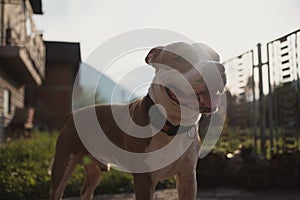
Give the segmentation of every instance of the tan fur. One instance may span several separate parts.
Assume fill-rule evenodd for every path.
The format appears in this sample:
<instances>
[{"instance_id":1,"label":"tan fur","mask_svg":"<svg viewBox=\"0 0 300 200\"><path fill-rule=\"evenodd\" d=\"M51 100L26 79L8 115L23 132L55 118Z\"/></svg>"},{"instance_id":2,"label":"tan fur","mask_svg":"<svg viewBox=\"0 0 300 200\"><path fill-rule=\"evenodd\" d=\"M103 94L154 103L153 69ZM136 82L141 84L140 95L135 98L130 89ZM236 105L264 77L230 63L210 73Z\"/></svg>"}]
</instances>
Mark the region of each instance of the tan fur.
<instances>
[{"instance_id":1,"label":"tan fur","mask_svg":"<svg viewBox=\"0 0 300 200\"><path fill-rule=\"evenodd\" d=\"M127 109L127 105L95 105L83 109L69 115L65 122L57 141L56 153L52 169L52 185L51 200L58 200L62 198L63 192L66 185L66 182L70 175L76 164L84 164L87 176L81 194L81 199L86 200L92 199L94 190L99 182L103 171L106 171L107 167L95 159L86 149L82 143L77 133L73 118L74 114L87 111L89 109L95 109L99 123L104 132L111 142L123 149L133 152L141 153L154 151L161 148L170 142L174 138L161 132L150 138L141 138L133 137L125 133L121 130L113 119L112 108L116 108L122 113ZM168 166L162 169L153 172L133 174L134 180L134 187L137 200L152 200L156 184L159 180L175 176L177 184L178 194L180 200L191 200L196 199L196 174L195 170L198 157L199 145L199 138L195 137L191 145L183 155L177 160ZM167 64L182 73L187 72L191 68L190 63L180 64L173 61L174 54L164 50L161 46L158 53L154 48L147 56L146 62L157 68L156 63L160 63ZM129 112L134 122L141 126L145 126L149 124L149 119L148 112L145 106L145 99L141 98L129 104ZM155 103L164 103L168 118L178 118L180 114L172 112L173 106L169 107L167 102L174 105L171 99L160 99L165 98L165 94L158 94L166 91L155 88L152 84L149 90ZM198 62L197 56L193 45L182 43L177 43L169 45L164 49L167 50L173 49L189 56L191 61ZM174 150L174 153L182 151L180 142ZM89 157L92 162L86 163L82 162L85 156ZM193 123L197 122L199 118L190 120ZM146 131L153 132L152 127ZM213 56L218 55L214 52ZM212 53L211 49L207 50Z\"/></svg>"}]
</instances>

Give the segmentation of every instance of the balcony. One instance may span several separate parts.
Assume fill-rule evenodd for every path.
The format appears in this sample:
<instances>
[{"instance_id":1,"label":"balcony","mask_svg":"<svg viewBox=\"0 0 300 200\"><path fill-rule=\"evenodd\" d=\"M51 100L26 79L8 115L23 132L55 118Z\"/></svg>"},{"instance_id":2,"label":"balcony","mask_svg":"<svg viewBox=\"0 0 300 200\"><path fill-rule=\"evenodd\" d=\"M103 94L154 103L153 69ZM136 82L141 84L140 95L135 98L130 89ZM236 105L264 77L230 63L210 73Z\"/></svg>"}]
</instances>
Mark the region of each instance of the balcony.
<instances>
[{"instance_id":1,"label":"balcony","mask_svg":"<svg viewBox=\"0 0 300 200\"><path fill-rule=\"evenodd\" d=\"M0 47L0 70L12 79L17 81L20 85L30 83L30 84L41 85L43 79L45 75L45 46L41 34L36 29L32 18L33 12L29 1L18 1L10 4L9 1L4 4L0 4L0 9L2 10L0 18L1 22L0 32L1 36Z\"/></svg>"}]
</instances>

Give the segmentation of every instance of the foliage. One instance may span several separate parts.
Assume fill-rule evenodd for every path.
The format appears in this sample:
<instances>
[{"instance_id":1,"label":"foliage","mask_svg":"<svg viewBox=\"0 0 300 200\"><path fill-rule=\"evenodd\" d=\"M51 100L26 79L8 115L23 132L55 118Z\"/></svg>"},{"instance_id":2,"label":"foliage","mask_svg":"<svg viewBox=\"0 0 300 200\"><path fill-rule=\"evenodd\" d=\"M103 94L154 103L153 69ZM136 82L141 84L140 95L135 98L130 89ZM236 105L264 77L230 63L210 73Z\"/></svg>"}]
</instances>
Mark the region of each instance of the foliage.
<instances>
[{"instance_id":1,"label":"foliage","mask_svg":"<svg viewBox=\"0 0 300 200\"><path fill-rule=\"evenodd\" d=\"M253 153L251 148L243 148L231 158L227 158L225 154L218 152L219 153L214 152L199 160L197 167L197 174L198 186L201 187L231 186L254 190L259 190L269 188L277 188L299 189L300 185L300 152L277 154L268 159Z\"/></svg>"},{"instance_id":2,"label":"foliage","mask_svg":"<svg viewBox=\"0 0 300 200\"><path fill-rule=\"evenodd\" d=\"M299 188L300 182L300 153L296 152L292 154L283 153L270 157L270 159L263 158L256 154L249 148L244 148L234 154L233 158L227 158L225 153L219 152L212 152L204 158L199 160L197 168L198 187L202 187L229 186L227 185L242 187L249 189L261 189L271 187ZM13 140L0 147L0 195L2 200L14 199L18 200L35 199L48 199L50 188L50 177L48 174L48 169L55 150L55 144L58 133L51 134L47 133L35 133L32 139ZM96 194L105 193L121 193L133 191L133 179L131 175L114 170L103 174L102 180L99 186L96 190ZM83 167L77 166L65 190L65 197L75 196L79 196L85 177ZM170 188L175 188L175 179L169 179L158 184L157 189Z\"/></svg>"},{"instance_id":3,"label":"foliage","mask_svg":"<svg viewBox=\"0 0 300 200\"><path fill-rule=\"evenodd\" d=\"M1 200L8 200L13 199L18 200L49 199L50 189L50 183L51 179L48 170L55 151L55 146L58 133L48 134L50 133L34 133L33 138L27 139L13 140L1 146L0 147L0 194ZM116 193L133 192L133 179L131 175L123 172L117 171L112 169L104 174L100 183L95 192L96 194L105 193ZM85 177L83 166L78 165L75 169L66 187L64 197L79 196ZM174 187L174 179L170 179L159 183L158 189Z\"/></svg>"},{"instance_id":4,"label":"foliage","mask_svg":"<svg viewBox=\"0 0 300 200\"><path fill-rule=\"evenodd\" d=\"M112 193L116 193L133 192L133 178L130 174L122 172L113 169L103 174L103 176L99 185L95 192L97 194L101 194L105 193L109 194Z\"/></svg>"},{"instance_id":5,"label":"foliage","mask_svg":"<svg viewBox=\"0 0 300 200\"><path fill-rule=\"evenodd\" d=\"M270 186L284 188L292 188L299 189L300 185L300 152L290 153L288 153L284 152L286 153L274 155L270 160L269 177L269 181L268 183Z\"/></svg>"},{"instance_id":6,"label":"foliage","mask_svg":"<svg viewBox=\"0 0 300 200\"><path fill-rule=\"evenodd\" d=\"M9 142L0 148L0 193L1 199L28 199L49 198L50 177L47 173L54 150L56 134L49 135L49 134L42 133L37 135L35 135L33 139L23 139Z\"/></svg>"},{"instance_id":7,"label":"foliage","mask_svg":"<svg viewBox=\"0 0 300 200\"><path fill-rule=\"evenodd\" d=\"M197 182L199 187L210 187L219 186L225 183L225 172L223 167L221 166L225 166L226 163L227 165L227 160L225 156L221 154L211 153L202 159L198 159L197 170Z\"/></svg>"},{"instance_id":8,"label":"foliage","mask_svg":"<svg viewBox=\"0 0 300 200\"><path fill-rule=\"evenodd\" d=\"M167 189L174 188L176 187L176 183L175 178L170 178L168 179L159 181L156 188L156 189L160 190L158 189L164 189L169 188Z\"/></svg>"}]
</instances>

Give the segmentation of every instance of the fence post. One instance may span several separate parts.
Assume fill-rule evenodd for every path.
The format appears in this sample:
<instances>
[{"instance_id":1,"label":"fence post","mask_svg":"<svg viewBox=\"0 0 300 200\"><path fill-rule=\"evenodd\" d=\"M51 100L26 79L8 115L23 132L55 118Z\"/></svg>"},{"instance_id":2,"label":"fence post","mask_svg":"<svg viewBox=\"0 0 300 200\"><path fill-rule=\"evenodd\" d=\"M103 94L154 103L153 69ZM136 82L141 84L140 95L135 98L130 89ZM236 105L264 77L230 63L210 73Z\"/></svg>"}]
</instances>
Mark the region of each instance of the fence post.
<instances>
[{"instance_id":1,"label":"fence post","mask_svg":"<svg viewBox=\"0 0 300 200\"><path fill-rule=\"evenodd\" d=\"M263 78L262 65L263 67L262 59L261 48L261 44L259 43L257 44L258 56L258 67L257 65L259 72L259 101L260 119L260 143L261 151L262 155L266 156L265 142L266 138L265 137L265 129L266 125L265 122L265 109L264 102L263 83Z\"/></svg>"},{"instance_id":2,"label":"fence post","mask_svg":"<svg viewBox=\"0 0 300 200\"><path fill-rule=\"evenodd\" d=\"M270 136L270 150L271 156L273 155L274 151L273 131L274 127L273 122L273 94L271 82L270 77L270 69L269 52L269 42L267 45L267 55L268 73L268 90L269 88L268 95L268 117Z\"/></svg>"},{"instance_id":3,"label":"fence post","mask_svg":"<svg viewBox=\"0 0 300 200\"><path fill-rule=\"evenodd\" d=\"M252 84L253 100L253 126L254 144L255 153L259 152L258 151L257 144L257 112L256 93L255 89L256 85L255 86L254 71L254 67L255 69L254 62L254 55L252 50L252 80L253 86Z\"/></svg>"}]
</instances>

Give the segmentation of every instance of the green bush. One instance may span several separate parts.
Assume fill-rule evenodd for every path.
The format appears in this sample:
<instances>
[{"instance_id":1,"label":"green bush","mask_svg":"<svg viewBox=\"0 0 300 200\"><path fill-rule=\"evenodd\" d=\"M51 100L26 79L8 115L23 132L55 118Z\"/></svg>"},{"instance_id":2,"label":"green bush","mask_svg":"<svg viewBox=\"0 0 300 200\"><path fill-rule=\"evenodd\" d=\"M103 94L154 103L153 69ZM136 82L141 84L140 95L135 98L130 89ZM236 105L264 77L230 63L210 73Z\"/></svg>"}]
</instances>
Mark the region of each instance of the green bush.
<instances>
[{"instance_id":1,"label":"green bush","mask_svg":"<svg viewBox=\"0 0 300 200\"><path fill-rule=\"evenodd\" d=\"M95 192L95 194L101 194L105 193L107 194L116 193L133 192L133 178L130 174L111 169L111 170L103 174L101 181L98 187Z\"/></svg>"},{"instance_id":2,"label":"green bush","mask_svg":"<svg viewBox=\"0 0 300 200\"><path fill-rule=\"evenodd\" d=\"M35 133L31 139L27 139L13 140L1 146L0 147L0 194L1 200L9 200L13 199L18 200L49 199L51 178L48 174L48 170L55 151L55 146L58 133L48 134L50 133ZM123 172L117 171L112 169L108 172L104 173L100 184L96 190L95 194L112 193L116 193L133 192L133 179L131 175ZM69 181L65 190L64 197L79 196L85 177L83 166L78 165L75 169ZM158 189L166 188L175 186L174 181L175 180L171 179L168 181L159 182Z\"/></svg>"},{"instance_id":3,"label":"green bush","mask_svg":"<svg viewBox=\"0 0 300 200\"><path fill-rule=\"evenodd\" d=\"M300 152L290 153L285 152L285 153L272 156L272 158L270 159L269 182L268 182L270 186L275 187L286 188L299 189L300 187Z\"/></svg>"},{"instance_id":4,"label":"green bush","mask_svg":"<svg viewBox=\"0 0 300 200\"><path fill-rule=\"evenodd\" d=\"M48 174L48 170L55 151L55 146L58 133L51 134L47 133L35 133L32 139L28 139L14 140L5 144L0 147L0 195L2 200L14 199L18 200L31 199L48 199L50 190L50 177ZM130 175L112 170L103 176L100 186L97 190L98 193L106 193L127 192L132 191L132 179ZM77 166L72 175L72 176L67 185L64 196L79 196L81 188L85 178L84 171L82 166Z\"/></svg>"},{"instance_id":5,"label":"green bush","mask_svg":"<svg viewBox=\"0 0 300 200\"><path fill-rule=\"evenodd\" d=\"M220 186L226 182L226 178L225 167L228 163L226 162L228 162L225 156L220 153L210 153L205 157L201 159L198 160L196 171L197 171L197 183L198 187L216 187Z\"/></svg>"},{"instance_id":6,"label":"green bush","mask_svg":"<svg viewBox=\"0 0 300 200\"><path fill-rule=\"evenodd\" d=\"M253 153L251 148L243 148L240 153L235 155L231 159L226 158L224 154L213 152L198 161L197 170L197 175L198 187L214 187L227 186L239 187L251 190L258 190L272 188L299 189L300 183L300 152L277 154L268 159Z\"/></svg>"},{"instance_id":7,"label":"green bush","mask_svg":"<svg viewBox=\"0 0 300 200\"><path fill-rule=\"evenodd\" d=\"M40 134L36 134L33 139L23 139L10 142L0 147L0 195L2 200L11 199L26 199L49 198L50 178L48 174L48 170L54 151L57 134L48 134L42 133Z\"/></svg>"}]
</instances>

